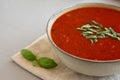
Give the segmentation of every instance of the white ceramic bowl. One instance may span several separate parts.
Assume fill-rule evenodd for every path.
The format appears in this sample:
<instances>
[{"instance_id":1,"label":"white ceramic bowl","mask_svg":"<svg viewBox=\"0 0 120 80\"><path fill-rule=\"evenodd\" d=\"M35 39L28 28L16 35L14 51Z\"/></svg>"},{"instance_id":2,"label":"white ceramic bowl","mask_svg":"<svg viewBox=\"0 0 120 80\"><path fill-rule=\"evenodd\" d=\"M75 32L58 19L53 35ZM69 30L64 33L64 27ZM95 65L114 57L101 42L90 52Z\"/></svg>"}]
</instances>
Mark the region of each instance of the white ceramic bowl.
<instances>
[{"instance_id":1,"label":"white ceramic bowl","mask_svg":"<svg viewBox=\"0 0 120 80\"><path fill-rule=\"evenodd\" d=\"M111 75L116 73L120 73L120 60L104 61L100 61L88 60L76 57L72 55L68 55L70 54L66 52L59 48L53 41L51 35L51 28L56 19L58 19L58 17L67 12L74 9L79 8L90 6L100 6L104 7L111 8L115 9L120 10L120 7L115 6L107 4L99 3L80 3L82 4L78 4L70 7L63 10L61 10L54 14L49 20L47 26L47 33L49 40L52 44L52 46L53 46L55 50L58 55L58 56L63 63L68 67L73 70L79 73L82 73L87 75L98 76L102 76Z\"/></svg>"}]
</instances>

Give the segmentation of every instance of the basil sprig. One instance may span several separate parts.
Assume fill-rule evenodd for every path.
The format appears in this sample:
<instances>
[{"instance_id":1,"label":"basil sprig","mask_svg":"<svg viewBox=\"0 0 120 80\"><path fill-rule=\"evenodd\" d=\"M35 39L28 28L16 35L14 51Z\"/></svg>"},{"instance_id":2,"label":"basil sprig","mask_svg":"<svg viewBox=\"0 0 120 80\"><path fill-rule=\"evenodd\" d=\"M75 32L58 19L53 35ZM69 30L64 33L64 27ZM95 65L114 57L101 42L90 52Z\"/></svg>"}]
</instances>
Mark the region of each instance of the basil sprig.
<instances>
[{"instance_id":1,"label":"basil sprig","mask_svg":"<svg viewBox=\"0 0 120 80\"><path fill-rule=\"evenodd\" d=\"M54 60L47 57L43 57L39 59L38 62L41 67L49 69L50 68L56 67L57 65L55 61Z\"/></svg>"},{"instance_id":2,"label":"basil sprig","mask_svg":"<svg viewBox=\"0 0 120 80\"><path fill-rule=\"evenodd\" d=\"M102 38L111 37L113 39L120 40L120 33L118 33L111 27L108 28L103 26L103 25L99 23L94 20L92 20L91 23L88 23L84 25L81 27L75 28L78 30L82 31L82 36L86 37L85 38L90 40L92 44L93 43L98 42L98 39Z\"/></svg>"},{"instance_id":3,"label":"basil sprig","mask_svg":"<svg viewBox=\"0 0 120 80\"><path fill-rule=\"evenodd\" d=\"M34 61L36 58L36 57L30 50L24 49L22 51L21 49L21 54L22 54L24 58L30 61Z\"/></svg>"},{"instance_id":4,"label":"basil sprig","mask_svg":"<svg viewBox=\"0 0 120 80\"><path fill-rule=\"evenodd\" d=\"M37 59L37 57L38 56L34 55L35 54L30 51L31 50L26 49L22 49L21 52L22 56L27 60L32 61L32 65L34 66L39 65L44 68L49 69L53 68L57 66L57 64L53 59L46 57L42 57Z\"/></svg>"}]
</instances>

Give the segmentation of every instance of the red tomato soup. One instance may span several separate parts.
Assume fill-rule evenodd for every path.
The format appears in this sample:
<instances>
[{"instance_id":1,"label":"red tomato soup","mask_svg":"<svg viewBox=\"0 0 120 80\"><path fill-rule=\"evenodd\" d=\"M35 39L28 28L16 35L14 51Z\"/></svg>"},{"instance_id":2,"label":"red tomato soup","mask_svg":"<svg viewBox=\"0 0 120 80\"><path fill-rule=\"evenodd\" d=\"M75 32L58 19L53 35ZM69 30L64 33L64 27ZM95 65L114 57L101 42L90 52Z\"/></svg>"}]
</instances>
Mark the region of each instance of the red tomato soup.
<instances>
[{"instance_id":1,"label":"red tomato soup","mask_svg":"<svg viewBox=\"0 0 120 80\"><path fill-rule=\"evenodd\" d=\"M91 22L91 20L94 20L102 24L103 26L108 27L112 27L116 32L120 32L120 11L119 11L112 9L101 7L85 7L83 8L79 8L68 12L62 15L56 20L52 26L51 33L52 38L54 42L58 47L72 55L82 58L92 60L98 60L102 61L107 60L113 60L120 59L120 41L118 40L113 39L109 37L103 39L99 39L99 41L95 43L92 44L89 39L87 39L81 35L82 32L75 29L79 27L80 27L85 24Z\"/></svg>"}]
</instances>

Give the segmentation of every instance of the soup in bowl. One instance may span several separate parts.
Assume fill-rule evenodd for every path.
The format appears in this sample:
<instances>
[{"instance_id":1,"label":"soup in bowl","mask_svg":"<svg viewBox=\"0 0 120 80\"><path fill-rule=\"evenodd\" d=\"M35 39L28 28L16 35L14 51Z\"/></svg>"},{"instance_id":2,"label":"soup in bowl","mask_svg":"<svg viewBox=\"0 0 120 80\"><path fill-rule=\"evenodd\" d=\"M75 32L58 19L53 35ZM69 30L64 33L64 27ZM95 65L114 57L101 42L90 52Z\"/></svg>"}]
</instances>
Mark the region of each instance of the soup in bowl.
<instances>
[{"instance_id":1,"label":"soup in bowl","mask_svg":"<svg viewBox=\"0 0 120 80\"><path fill-rule=\"evenodd\" d=\"M102 76L115 74L120 72L120 25L120 9L119 7L107 4L99 3L81 3L65 9L63 10L61 10L54 14L49 20L47 26L47 33L49 40L54 48L57 54L60 59L66 66L75 71L81 73L88 75L97 76Z\"/></svg>"}]
</instances>

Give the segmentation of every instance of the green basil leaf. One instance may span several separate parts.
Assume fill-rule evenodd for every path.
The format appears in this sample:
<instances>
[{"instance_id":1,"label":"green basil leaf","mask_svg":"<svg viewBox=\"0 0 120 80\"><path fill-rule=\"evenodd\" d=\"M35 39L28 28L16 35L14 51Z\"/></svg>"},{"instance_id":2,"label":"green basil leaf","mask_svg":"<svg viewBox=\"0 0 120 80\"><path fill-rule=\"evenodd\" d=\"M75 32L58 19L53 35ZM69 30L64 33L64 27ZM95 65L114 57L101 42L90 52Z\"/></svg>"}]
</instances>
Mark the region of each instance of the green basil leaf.
<instances>
[{"instance_id":1,"label":"green basil leaf","mask_svg":"<svg viewBox=\"0 0 120 80\"><path fill-rule=\"evenodd\" d=\"M36 58L36 57L30 50L24 49L20 51L22 52L21 53L24 58L30 61L34 61Z\"/></svg>"},{"instance_id":2,"label":"green basil leaf","mask_svg":"<svg viewBox=\"0 0 120 80\"><path fill-rule=\"evenodd\" d=\"M38 64L42 67L48 69L53 68L57 66L57 63L52 59L47 57L43 57L38 60Z\"/></svg>"}]
</instances>

